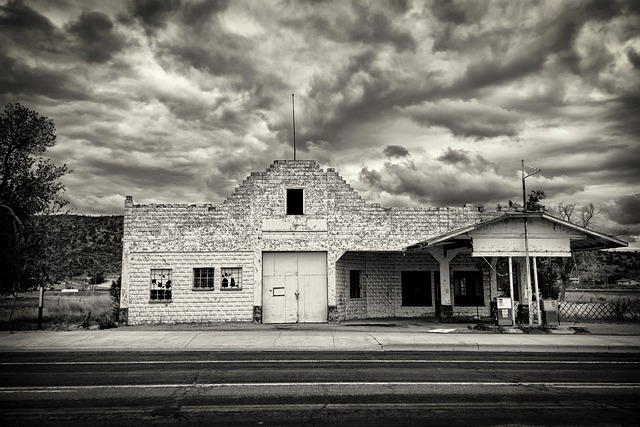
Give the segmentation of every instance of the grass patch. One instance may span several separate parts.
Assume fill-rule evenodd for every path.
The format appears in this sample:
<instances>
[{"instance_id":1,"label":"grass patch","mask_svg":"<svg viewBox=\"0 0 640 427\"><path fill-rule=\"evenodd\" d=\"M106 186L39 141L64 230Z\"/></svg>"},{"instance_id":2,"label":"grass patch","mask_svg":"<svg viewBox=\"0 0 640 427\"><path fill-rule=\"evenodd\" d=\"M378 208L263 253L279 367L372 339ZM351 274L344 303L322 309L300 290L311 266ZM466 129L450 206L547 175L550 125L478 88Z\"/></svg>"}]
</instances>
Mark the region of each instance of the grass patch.
<instances>
[{"instance_id":1,"label":"grass patch","mask_svg":"<svg viewBox=\"0 0 640 427\"><path fill-rule=\"evenodd\" d=\"M504 329L502 326L493 324L485 323L477 323L474 325L468 325L468 329L470 330L484 332L498 333L499 334L504 333Z\"/></svg>"},{"instance_id":2,"label":"grass patch","mask_svg":"<svg viewBox=\"0 0 640 427\"><path fill-rule=\"evenodd\" d=\"M81 292L69 294L53 291L45 292L43 315L43 330L69 330L76 329L91 311L89 326L97 325L102 328L115 326L112 317L112 311L113 301L108 292ZM38 330L38 292L20 294L21 299L14 301L14 296L0 297L0 330Z\"/></svg>"},{"instance_id":3,"label":"grass patch","mask_svg":"<svg viewBox=\"0 0 640 427\"><path fill-rule=\"evenodd\" d=\"M570 330L574 331L575 334L588 334L590 333L587 329L586 327L579 327L573 326L575 327L569 327L569 331Z\"/></svg>"},{"instance_id":4,"label":"grass patch","mask_svg":"<svg viewBox=\"0 0 640 427\"><path fill-rule=\"evenodd\" d=\"M555 329L555 328L544 325L518 325L518 328L524 332L522 333L529 334L550 334L553 329Z\"/></svg>"}]
</instances>

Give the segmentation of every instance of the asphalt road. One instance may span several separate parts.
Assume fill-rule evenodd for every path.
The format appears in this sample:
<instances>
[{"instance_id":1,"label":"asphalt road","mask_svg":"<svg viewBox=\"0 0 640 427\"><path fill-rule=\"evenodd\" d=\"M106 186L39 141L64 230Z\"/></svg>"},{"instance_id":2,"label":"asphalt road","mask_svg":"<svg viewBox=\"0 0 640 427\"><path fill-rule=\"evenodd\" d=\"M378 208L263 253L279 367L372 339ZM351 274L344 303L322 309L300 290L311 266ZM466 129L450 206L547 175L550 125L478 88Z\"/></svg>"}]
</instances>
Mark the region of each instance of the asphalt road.
<instances>
[{"instance_id":1,"label":"asphalt road","mask_svg":"<svg viewBox=\"0 0 640 427\"><path fill-rule=\"evenodd\" d=\"M148 424L259 425L493 425L516 424L539 425L640 425L640 356L619 354L428 353L424 352L371 353L297 353L187 352L31 353L13 352L0 355L0 419L3 425L128 425L134 422Z\"/></svg>"}]
</instances>

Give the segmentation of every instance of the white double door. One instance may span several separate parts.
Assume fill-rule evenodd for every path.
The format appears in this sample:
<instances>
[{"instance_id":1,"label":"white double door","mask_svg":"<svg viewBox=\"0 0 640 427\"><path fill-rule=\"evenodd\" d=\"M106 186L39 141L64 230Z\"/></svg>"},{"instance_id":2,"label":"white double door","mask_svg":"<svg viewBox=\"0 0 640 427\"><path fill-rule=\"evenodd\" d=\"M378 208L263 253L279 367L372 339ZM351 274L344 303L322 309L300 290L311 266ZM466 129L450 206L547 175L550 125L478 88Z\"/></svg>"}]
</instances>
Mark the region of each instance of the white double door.
<instances>
[{"instance_id":1,"label":"white double door","mask_svg":"<svg viewBox=\"0 0 640 427\"><path fill-rule=\"evenodd\" d=\"M282 323L327 322L327 252L263 252L262 289L263 287L262 316L263 323Z\"/></svg>"}]
</instances>

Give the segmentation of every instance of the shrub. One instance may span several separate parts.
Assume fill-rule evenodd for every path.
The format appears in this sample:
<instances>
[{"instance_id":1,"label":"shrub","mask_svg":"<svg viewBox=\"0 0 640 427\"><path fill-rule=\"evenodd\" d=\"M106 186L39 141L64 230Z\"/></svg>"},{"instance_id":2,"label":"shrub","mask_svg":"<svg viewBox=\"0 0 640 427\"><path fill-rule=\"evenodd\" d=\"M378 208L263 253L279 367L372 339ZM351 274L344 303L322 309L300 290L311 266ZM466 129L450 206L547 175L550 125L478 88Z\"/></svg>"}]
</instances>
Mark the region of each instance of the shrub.
<instances>
[{"instance_id":1,"label":"shrub","mask_svg":"<svg viewBox=\"0 0 640 427\"><path fill-rule=\"evenodd\" d=\"M121 275L117 280L112 282L110 289L110 295L113 301L112 304L112 308L110 316L112 320L114 326L111 327L116 327L119 321L120 303L121 279Z\"/></svg>"}]
</instances>

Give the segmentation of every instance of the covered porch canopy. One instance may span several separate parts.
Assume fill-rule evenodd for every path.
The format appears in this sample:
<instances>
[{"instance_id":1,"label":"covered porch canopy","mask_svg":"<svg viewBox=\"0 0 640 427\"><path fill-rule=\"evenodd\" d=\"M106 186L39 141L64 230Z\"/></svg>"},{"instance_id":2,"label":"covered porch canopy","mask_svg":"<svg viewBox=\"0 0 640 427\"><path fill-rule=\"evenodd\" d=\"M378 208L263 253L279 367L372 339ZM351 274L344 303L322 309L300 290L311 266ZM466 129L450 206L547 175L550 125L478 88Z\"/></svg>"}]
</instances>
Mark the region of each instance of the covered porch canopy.
<instances>
[{"instance_id":1,"label":"covered porch canopy","mask_svg":"<svg viewBox=\"0 0 640 427\"><path fill-rule=\"evenodd\" d=\"M536 257L570 257L573 252L626 247L627 243L614 237L570 223L541 212L507 212L502 215L448 232L405 248L406 252L430 252L440 263L442 305L446 312L446 305L451 306L449 268L449 262L457 253L464 251L475 257L491 258L490 264L494 270L493 278L495 278L495 267L498 257L509 257L510 295L513 309L514 298L513 291L512 258L524 259L526 266L526 292L520 303L527 305L531 299L530 259L533 258L533 266L536 302L540 301L537 280ZM533 323L532 312L529 313L529 323ZM538 323L540 323L540 310L538 310Z\"/></svg>"}]
</instances>

